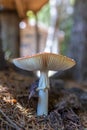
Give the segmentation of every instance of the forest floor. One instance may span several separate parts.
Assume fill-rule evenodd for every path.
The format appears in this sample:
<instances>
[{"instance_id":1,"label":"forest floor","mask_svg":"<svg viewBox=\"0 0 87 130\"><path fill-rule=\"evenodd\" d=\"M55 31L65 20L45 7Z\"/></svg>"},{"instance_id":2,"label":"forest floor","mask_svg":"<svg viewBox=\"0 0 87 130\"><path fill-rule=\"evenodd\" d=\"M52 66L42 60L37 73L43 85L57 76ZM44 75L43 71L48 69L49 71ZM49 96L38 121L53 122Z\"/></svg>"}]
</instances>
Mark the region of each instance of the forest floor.
<instances>
[{"instance_id":1,"label":"forest floor","mask_svg":"<svg viewBox=\"0 0 87 130\"><path fill-rule=\"evenodd\" d=\"M39 116L41 117L36 116L36 107L37 103L38 95L36 92L29 101L29 95L32 91L31 87L33 83L34 86L36 84L32 82L35 82L36 78L30 74L29 76L24 75L12 68L2 71L0 71L0 130L87 130L87 85L83 86L73 81L66 81L54 79L50 79L50 82L51 88L49 92L49 112L48 116Z\"/></svg>"}]
</instances>

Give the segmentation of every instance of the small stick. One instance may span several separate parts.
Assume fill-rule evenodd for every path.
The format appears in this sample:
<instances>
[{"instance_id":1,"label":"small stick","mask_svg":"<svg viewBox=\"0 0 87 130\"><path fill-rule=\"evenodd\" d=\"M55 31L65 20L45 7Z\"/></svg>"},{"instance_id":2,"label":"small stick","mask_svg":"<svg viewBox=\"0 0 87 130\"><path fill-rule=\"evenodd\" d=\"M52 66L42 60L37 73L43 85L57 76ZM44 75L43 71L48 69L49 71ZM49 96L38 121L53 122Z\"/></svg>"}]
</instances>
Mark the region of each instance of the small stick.
<instances>
[{"instance_id":1,"label":"small stick","mask_svg":"<svg viewBox=\"0 0 87 130\"><path fill-rule=\"evenodd\" d=\"M20 126L19 128L14 122L13 123L11 119L7 117L5 113L0 109L0 112L6 119L15 129L16 127L16 130L20 130Z\"/></svg>"}]
</instances>

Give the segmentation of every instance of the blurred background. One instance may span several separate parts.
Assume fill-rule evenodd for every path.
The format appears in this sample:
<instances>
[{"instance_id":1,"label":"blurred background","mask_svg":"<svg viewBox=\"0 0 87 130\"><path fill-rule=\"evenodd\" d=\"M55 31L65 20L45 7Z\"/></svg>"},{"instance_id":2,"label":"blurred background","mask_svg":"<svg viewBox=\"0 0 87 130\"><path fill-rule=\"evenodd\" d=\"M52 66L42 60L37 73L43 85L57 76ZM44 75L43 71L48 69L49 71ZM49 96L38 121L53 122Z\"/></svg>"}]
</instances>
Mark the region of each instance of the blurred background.
<instances>
[{"instance_id":1,"label":"blurred background","mask_svg":"<svg viewBox=\"0 0 87 130\"><path fill-rule=\"evenodd\" d=\"M0 0L0 130L44 130L58 130L56 129L65 130L87 130L87 0ZM72 68L63 72L51 73L50 80L49 99L49 116L45 120L41 117L42 118L37 118L35 114L38 98L38 93L36 89L38 85L39 77L35 71L35 73L28 71L22 70L13 65L12 60L15 58L32 55L41 52L50 52L67 56L74 59L76 61L76 65ZM32 97L29 101L29 94Z\"/></svg>"},{"instance_id":2,"label":"blurred background","mask_svg":"<svg viewBox=\"0 0 87 130\"><path fill-rule=\"evenodd\" d=\"M83 82L86 86L87 82L87 53L86 55L87 47L87 14L86 12L87 4L86 0L82 1L83 0L35 0L37 1L31 0L0 0L0 63L1 61L0 67L1 71L5 66L6 64L5 60L10 61L14 58L16 57L20 57L34 54L45 51L60 54L66 55L72 58L77 62L76 66L68 71L68 75L74 79L80 82Z\"/></svg>"}]
</instances>

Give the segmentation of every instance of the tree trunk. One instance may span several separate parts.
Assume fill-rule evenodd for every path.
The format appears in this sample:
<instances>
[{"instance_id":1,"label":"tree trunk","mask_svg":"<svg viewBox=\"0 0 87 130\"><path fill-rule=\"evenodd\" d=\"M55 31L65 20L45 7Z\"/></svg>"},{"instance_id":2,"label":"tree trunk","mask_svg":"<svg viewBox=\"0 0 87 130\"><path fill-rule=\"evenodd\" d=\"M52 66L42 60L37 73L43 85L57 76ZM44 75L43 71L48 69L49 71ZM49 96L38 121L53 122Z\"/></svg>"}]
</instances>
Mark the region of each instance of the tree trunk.
<instances>
[{"instance_id":1,"label":"tree trunk","mask_svg":"<svg viewBox=\"0 0 87 130\"><path fill-rule=\"evenodd\" d=\"M1 22L0 24L0 70L3 70L6 66L6 62L4 57L4 53L2 47L1 32Z\"/></svg>"},{"instance_id":2,"label":"tree trunk","mask_svg":"<svg viewBox=\"0 0 87 130\"><path fill-rule=\"evenodd\" d=\"M75 59L77 63L75 67L73 68L75 69L72 69L71 73L73 77L74 78L82 82L87 82L87 0L76 0L75 4L74 8L75 6L74 13L74 23L72 29L71 39L69 52L69 56Z\"/></svg>"},{"instance_id":3,"label":"tree trunk","mask_svg":"<svg viewBox=\"0 0 87 130\"><path fill-rule=\"evenodd\" d=\"M0 17L1 29L1 38L3 49L5 53L5 57L7 58L11 57L10 58L18 57L19 55L19 42L20 44L19 39L19 18L16 12L14 11L6 11L2 10L0 13Z\"/></svg>"}]
</instances>

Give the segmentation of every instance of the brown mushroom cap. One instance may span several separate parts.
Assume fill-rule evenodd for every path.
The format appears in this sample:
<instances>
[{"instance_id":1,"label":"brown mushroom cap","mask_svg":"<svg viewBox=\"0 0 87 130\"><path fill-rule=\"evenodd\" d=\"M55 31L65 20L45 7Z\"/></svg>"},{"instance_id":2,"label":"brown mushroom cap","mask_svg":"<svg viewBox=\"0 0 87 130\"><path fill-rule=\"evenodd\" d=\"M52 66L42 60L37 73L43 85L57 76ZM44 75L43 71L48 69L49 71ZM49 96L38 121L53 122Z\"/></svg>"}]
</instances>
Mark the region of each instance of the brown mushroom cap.
<instances>
[{"instance_id":1,"label":"brown mushroom cap","mask_svg":"<svg viewBox=\"0 0 87 130\"><path fill-rule=\"evenodd\" d=\"M75 65L75 61L72 59L62 55L52 53L48 53L44 52L45 53L39 53L32 56L25 56L27 57L13 59L13 63L18 67L22 69L30 71L45 70L54 70L52 71L64 70L68 69Z\"/></svg>"}]
</instances>

